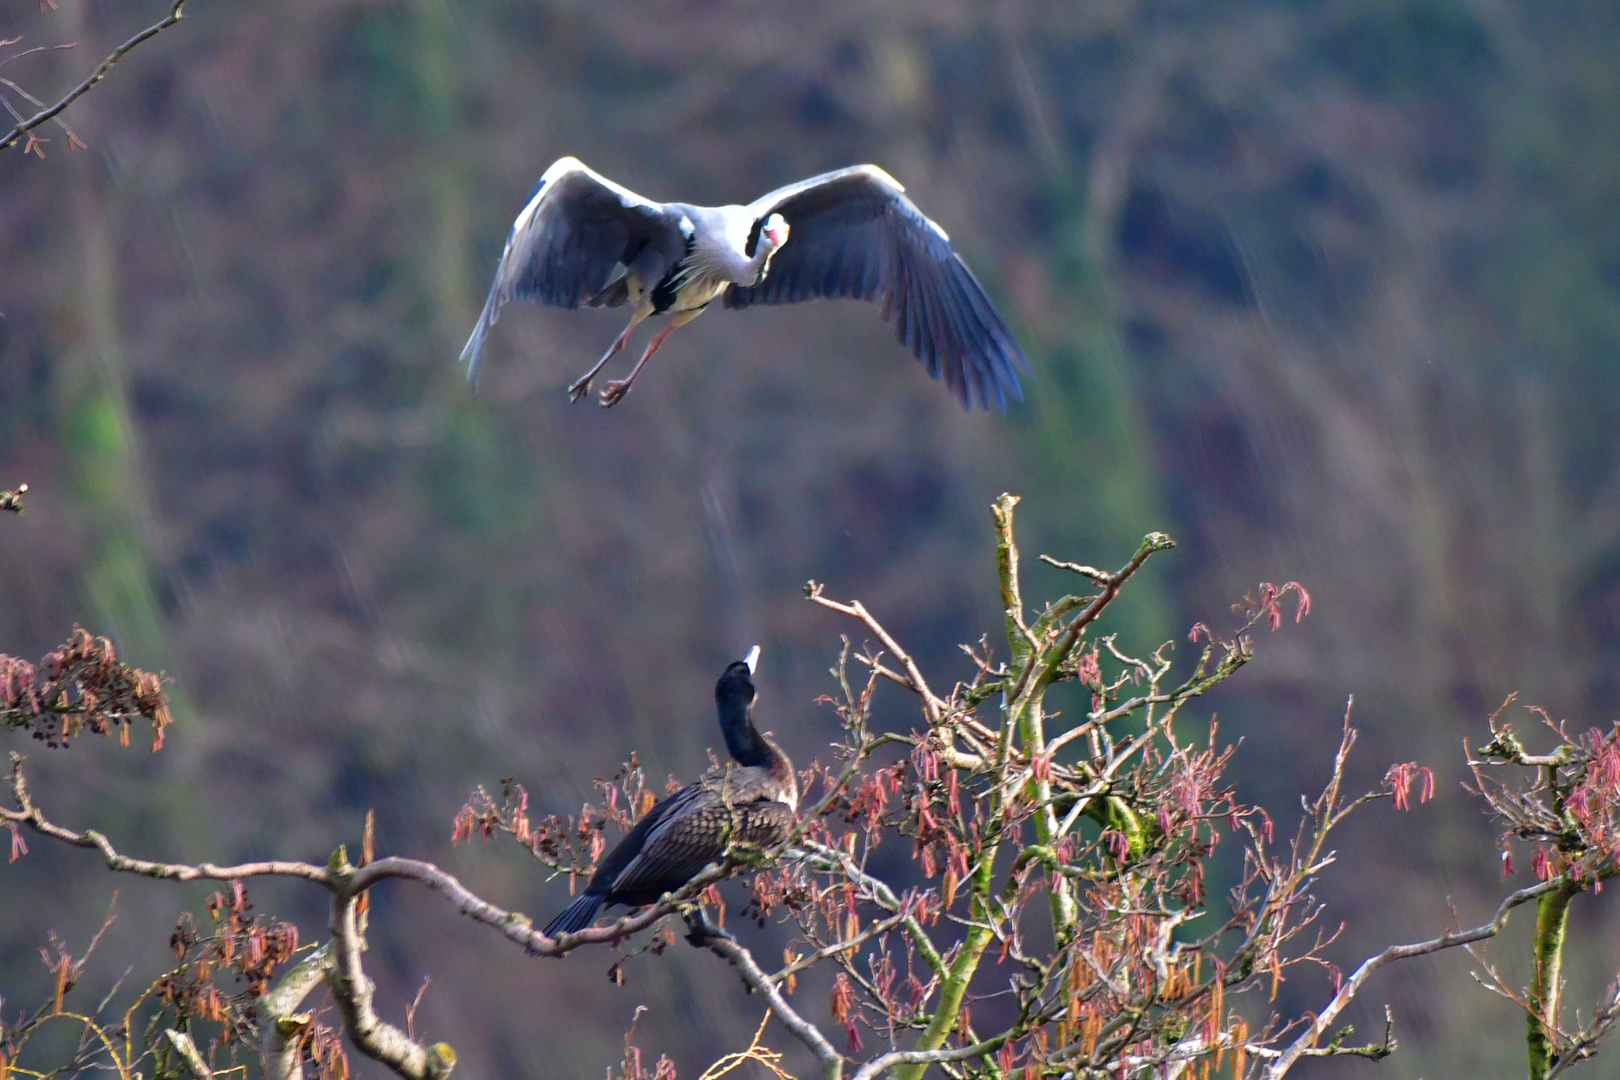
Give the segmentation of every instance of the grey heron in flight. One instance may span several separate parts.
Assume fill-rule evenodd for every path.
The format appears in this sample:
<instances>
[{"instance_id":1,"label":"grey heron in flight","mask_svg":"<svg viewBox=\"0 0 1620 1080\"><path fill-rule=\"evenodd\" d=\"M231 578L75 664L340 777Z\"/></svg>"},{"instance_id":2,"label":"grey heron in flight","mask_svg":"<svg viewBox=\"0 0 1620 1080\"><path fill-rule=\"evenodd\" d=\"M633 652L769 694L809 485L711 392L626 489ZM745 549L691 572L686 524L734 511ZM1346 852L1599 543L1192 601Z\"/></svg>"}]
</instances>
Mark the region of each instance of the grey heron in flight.
<instances>
[{"instance_id":1,"label":"grey heron in flight","mask_svg":"<svg viewBox=\"0 0 1620 1080\"><path fill-rule=\"evenodd\" d=\"M1005 409L1007 398L1023 400L1017 373L1030 370L1020 347L943 230L923 214L888 173L870 163L837 170L779 188L750 204L713 207L650 201L601 176L570 156L549 167L513 225L481 316L461 355L473 380L483 345L505 302L519 298L561 308L632 306L629 322L600 360L568 388L572 401L587 395L596 374L622 349L635 325L654 315L671 316L625 379L608 382L599 395L604 408L617 403L670 332L694 318L718 298L728 308L842 297L878 302L902 343L966 406Z\"/></svg>"}]
</instances>

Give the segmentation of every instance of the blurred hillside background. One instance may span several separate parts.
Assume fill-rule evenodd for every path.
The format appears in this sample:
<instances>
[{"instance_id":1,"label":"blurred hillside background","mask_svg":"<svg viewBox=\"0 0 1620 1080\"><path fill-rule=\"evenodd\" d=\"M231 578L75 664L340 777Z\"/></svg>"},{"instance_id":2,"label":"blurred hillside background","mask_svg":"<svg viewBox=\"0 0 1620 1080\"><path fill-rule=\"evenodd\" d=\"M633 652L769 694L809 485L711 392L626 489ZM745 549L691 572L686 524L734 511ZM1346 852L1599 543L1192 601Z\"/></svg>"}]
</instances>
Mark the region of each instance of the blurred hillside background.
<instances>
[{"instance_id":1,"label":"blurred hillside background","mask_svg":"<svg viewBox=\"0 0 1620 1080\"><path fill-rule=\"evenodd\" d=\"M1356 694L1361 780L1412 757L1437 768L1439 799L1406 818L1375 807L1352 835L1324 898L1351 927L1333 953L1348 965L1380 945L1482 914L1499 888L1493 840L1464 792L1461 745L1510 690L1583 728L1613 722L1620 669L1620 10L1606 0L1237 0L1221 4L818 0L814 2L193 2L182 25L136 51L66 117L90 150L0 154L0 486L31 485L27 516L0 521L0 650L36 658L81 621L173 680L181 720L160 756L98 743L31 755L35 790L57 819L100 828L131 853L222 860L277 854L321 861L377 808L380 848L438 860L497 902L547 916L568 893L510 850L449 844L451 818L473 785L517 776L544 810L568 811L634 749L655 777L695 775L716 743L710 688L725 662L762 643L761 716L801 764L825 749L835 718L814 703L846 627L802 601L806 578L865 601L944 683L966 667L955 646L998 626L987 505L1001 490L1018 491L1025 551L1116 566L1150 528L1179 539L1114 627L1142 648L1210 621L1261 580L1305 582L1316 603L1305 625L1259 640L1259 659L1206 708L1241 746L1236 778L1289 827L1297 794L1321 784L1348 694ZM849 162L881 163L950 234L1022 339L1036 371L1009 415L964 415L865 304L712 312L673 337L618 409L568 404L563 389L619 331L621 315L507 308L475 396L455 363L512 219L545 165L566 152L652 198L722 203ZM692 1076L751 1031L761 1011L712 957L683 949L632 965L625 989L603 980L604 953L529 961L418 890L379 895L371 965L395 1018L431 974L416 1029L455 1043L466 1078L597 1076L641 1002L640 1042ZM91 975L157 970L174 913L206 894L109 878L87 854L43 849L0 874L0 988L12 1009L48 990L36 950L49 927L82 946L119 888L120 925ZM1319 1065L1308 1076L1523 1076L1523 1018L1471 982L1459 955L1380 975L1357 1018L1370 1039L1388 1001L1404 1048L1390 1062ZM0 36L79 48L18 60L4 74L51 99L167 4L16 0L0 13ZM1572 1007L1620 966L1620 922L1607 895L1575 904ZM259 906L321 926L315 894L264 889ZM1032 564L1025 596L1053 595L1070 581ZM1491 952L1522 976L1523 927ZM878 704L903 720L911 706L898 692Z\"/></svg>"}]
</instances>

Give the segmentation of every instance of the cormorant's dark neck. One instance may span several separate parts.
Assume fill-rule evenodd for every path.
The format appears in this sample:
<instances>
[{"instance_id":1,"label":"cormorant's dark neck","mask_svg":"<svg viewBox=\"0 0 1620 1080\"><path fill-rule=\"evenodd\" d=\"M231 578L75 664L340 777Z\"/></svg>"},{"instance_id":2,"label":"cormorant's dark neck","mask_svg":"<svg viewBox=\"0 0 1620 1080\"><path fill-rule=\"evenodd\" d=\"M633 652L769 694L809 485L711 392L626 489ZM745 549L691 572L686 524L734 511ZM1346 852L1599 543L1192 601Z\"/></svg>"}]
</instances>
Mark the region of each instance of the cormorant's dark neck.
<instances>
[{"instance_id":1,"label":"cormorant's dark neck","mask_svg":"<svg viewBox=\"0 0 1620 1080\"><path fill-rule=\"evenodd\" d=\"M778 746L756 729L751 714L756 695L747 663L740 661L731 664L716 685L715 696L720 724L728 751L733 759L742 766L762 768L790 789L796 787L792 763Z\"/></svg>"},{"instance_id":2,"label":"cormorant's dark neck","mask_svg":"<svg viewBox=\"0 0 1620 1080\"><path fill-rule=\"evenodd\" d=\"M769 766L775 758L771 747L754 726L751 716L752 689L749 685L747 694L728 695L717 702L719 709L719 720L728 751L736 762L745 766Z\"/></svg>"}]
</instances>

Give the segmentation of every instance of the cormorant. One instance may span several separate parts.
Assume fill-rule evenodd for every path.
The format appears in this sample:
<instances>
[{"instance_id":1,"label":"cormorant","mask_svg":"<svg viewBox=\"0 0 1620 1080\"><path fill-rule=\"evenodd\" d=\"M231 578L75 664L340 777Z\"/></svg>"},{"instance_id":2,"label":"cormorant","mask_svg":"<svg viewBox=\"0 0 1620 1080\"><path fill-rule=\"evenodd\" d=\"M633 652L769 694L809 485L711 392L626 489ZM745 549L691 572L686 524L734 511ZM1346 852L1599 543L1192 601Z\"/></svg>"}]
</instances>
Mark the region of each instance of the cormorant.
<instances>
[{"instance_id":1,"label":"cormorant","mask_svg":"<svg viewBox=\"0 0 1620 1080\"><path fill-rule=\"evenodd\" d=\"M607 856L590 879L585 891L543 930L549 938L589 927L603 905L640 906L656 902L661 896L684 885L708 865L722 858L732 842L764 848L783 841L793 825L798 797L797 778L791 761L773 740L755 729L751 711L757 695L751 677L759 651L756 645L746 660L730 663L715 687L715 699L725 744L736 765L726 765L654 805Z\"/></svg>"}]
</instances>

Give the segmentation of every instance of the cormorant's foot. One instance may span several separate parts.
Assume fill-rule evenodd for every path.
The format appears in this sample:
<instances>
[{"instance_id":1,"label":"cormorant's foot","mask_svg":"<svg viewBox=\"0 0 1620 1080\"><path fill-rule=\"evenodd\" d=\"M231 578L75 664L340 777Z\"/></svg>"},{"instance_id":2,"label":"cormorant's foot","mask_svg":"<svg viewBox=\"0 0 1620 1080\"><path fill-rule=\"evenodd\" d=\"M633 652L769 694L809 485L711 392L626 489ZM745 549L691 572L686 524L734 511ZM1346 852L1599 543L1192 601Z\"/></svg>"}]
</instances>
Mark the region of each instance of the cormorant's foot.
<instances>
[{"instance_id":1,"label":"cormorant's foot","mask_svg":"<svg viewBox=\"0 0 1620 1080\"><path fill-rule=\"evenodd\" d=\"M610 408L621 400L631 387L631 382L614 380L608 382L599 394L602 408Z\"/></svg>"},{"instance_id":2,"label":"cormorant's foot","mask_svg":"<svg viewBox=\"0 0 1620 1080\"><path fill-rule=\"evenodd\" d=\"M695 947L705 947L712 941L716 939L735 941L734 935L710 921L706 912L700 907L694 912L689 912L683 915L688 931L686 940Z\"/></svg>"},{"instance_id":3,"label":"cormorant's foot","mask_svg":"<svg viewBox=\"0 0 1620 1080\"><path fill-rule=\"evenodd\" d=\"M591 377L587 376L576 381L568 387L568 393L571 402L576 402L588 394L591 388L592 382Z\"/></svg>"}]
</instances>

